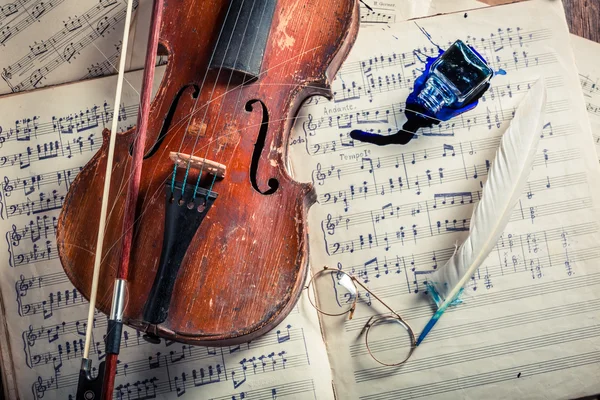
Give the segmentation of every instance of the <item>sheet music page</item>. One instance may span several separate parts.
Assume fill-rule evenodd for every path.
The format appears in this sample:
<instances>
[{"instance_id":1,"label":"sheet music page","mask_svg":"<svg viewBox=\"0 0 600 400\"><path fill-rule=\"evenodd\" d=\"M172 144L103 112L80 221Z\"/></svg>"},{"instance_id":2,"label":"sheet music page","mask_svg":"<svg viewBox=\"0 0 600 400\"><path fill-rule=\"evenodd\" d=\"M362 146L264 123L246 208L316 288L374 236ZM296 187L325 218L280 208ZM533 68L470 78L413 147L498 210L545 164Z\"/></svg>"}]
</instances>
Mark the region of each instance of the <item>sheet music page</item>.
<instances>
[{"instance_id":1,"label":"sheet music page","mask_svg":"<svg viewBox=\"0 0 600 400\"><path fill-rule=\"evenodd\" d=\"M467 10L471 9L487 7L487 5L481 1L475 0L460 0L454 1L436 0L432 0L428 10L427 14L420 15L416 15L413 17L420 17L430 15L434 15L443 13L447 13L456 12L460 10ZM413 18L412 16L406 18Z\"/></svg>"},{"instance_id":2,"label":"sheet music page","mask_svg":"<svg viewBox=\"0 0 600 400\"><path fill-rule=\"evenodd\" d=\"M61 83L81 80L115 73L120 54L127 0L0 0L0 50L2 54L0 61L0 94L19 92ZM128 70L143 67L150 17L152 0L135 0L133 6L142 10L139 15L133 11L127 66Z\"/></svg>"},{"instance_id":3,"label":"sheet music page","mask_svg":"<svg viewBox=\"0 0 600 400\"><path fill-rule=\"evenodd\" d=\"M71 182L87 161L101 147L101 130L111 124L116 77L112 76L0 98L0 178L1 290L5 313L5 323L17 380L17 391L21 399L74 399L84 340L88 304L71 284L64 273L56 252L55 229L62 202ZM251 398L332 399L331 373L315 310L302 298L298 305L279 327L249 344L220 348L195 347L164 341L159 345L148 344L134 329L124 328L114 399L168 399L181 397L225 400ZM122 104L118 105L121 130L130 127L136 123L139 94L126 84ZM91 357L96 368L104 357L104 340L107 317L98 313L95 324ZM126 74L126 79L139 91L143 72L139 71ZM157 73L157 83L163 73Z\"/></svg>"},{"instance_id":4,"label":"sheet music page","mask_svg":"<svg viewBox=\"0 0 600 400\"><path fill-rule=\"evenodd\" d=\"M466 9L485 7L485 4L475 0L455 0L451 1L443 0L421 0L417 1L409 0L366 0L360 2L361 22L361 29L370 26L383 26L409 19Z\"/></svg>"},{"instance_id":5,"label":"sheet music page","mask_svg":"<svg viewBox=\"0 0 600 400\"><path fill-rule=\"evenodd\" d=\"M571 41L576 63L578 69L586 106L594 140L598 154L600 154L600 44L574 35L571 35Z\"/></svg>"},{"instance_id":6,"label":"sheet music page","mask_svg":"<svg viewBox=\"0 0 600 400\"><path fill-rule=\"evenodd\" d=\"M397 16L398 10L398 4L401 1L395 0L390 0L388 1L376 1L360 2L360 19L361 27L372 25L385 24L390 24L402 19Z\"/></svg>"},{"instance_id":7,"label":"sheet music page","mask_svg":"<svg viewBox=\"0 0 600 400\"><path fill-rule=\"evenodd\" d=\"M503 133L530 84L540 77L546 81L548 96L543 134L528 183L497 246L469 283L461 305L447 312L408 362L399 368L380 365L368 355L361 330L370 317L387 311L374 299L362 293L354 318L321 316L338 398L371 400L421 398L572 398L600 392L600 306L598 257L598 166L561 2L532 1L398 23L383 30L363 31L334 84L333 102L319 97L303 107L289 145L291 164L297 179L314 183L318 200L309 213L311 260L314 273L326 265L353 274L405 318L418 335L434 312L433 303L424 292L428 274L442 266L468 234L469 220ZM494 76L490 89L474 110L423 132L407 145L379 147L352 141L348 135L353 128L385 134L395 133L405 120L402 107L416 77L421 74L426 56L438 55L434 42L446 49L458 37L472 45L497 69L507 74ZM399 344L390 336L375 343L371 350L385 354ZM333 287L319 292L320 301L343 304L344 298L336 299Z\"/></svg>"}]
</instances>

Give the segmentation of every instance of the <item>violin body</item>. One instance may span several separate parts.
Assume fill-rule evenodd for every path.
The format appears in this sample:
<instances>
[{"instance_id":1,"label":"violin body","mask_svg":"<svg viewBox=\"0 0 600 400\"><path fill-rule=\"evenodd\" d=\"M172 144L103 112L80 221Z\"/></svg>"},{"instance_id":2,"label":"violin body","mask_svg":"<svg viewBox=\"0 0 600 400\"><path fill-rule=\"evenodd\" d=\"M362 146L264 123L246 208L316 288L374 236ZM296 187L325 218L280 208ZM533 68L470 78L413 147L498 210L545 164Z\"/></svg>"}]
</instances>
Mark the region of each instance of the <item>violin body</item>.
<instances>
[{"instance_id":1,"label":"violin body","mask_svg":"<svg viewBox=\"0 0 600 400\"><path fill-rule=\"evenodd\" d=\"M169 0L165 3L159 43L169 56L164 77L151 106L135 221L124 320L126 324L155 336L196 345L227 345L251 340L276 326L292 309L301 293L308 267L308 231L306 221L308 208L316 201L312 186L293 181L286 168L288 136L298 108L310 96L318 94L330 97L330 83L350 49L358 30L358 3L353 0L279 0L275 2L260 64L260 72L248 83L249 73L227 68L208 68L214 61L215 44L222 36L224 21L231 21L231 3L226 0ZM89 299L110 132L104 130L102 147L76 177L67 195L59 220L57 234L59 255L65 271L77 289ZM109 208L100 275L97 308L108 315L123 232L122 222L131 163L130 151L135 135L135 128L117 136L109 198ZM198 206L198 198L213 192L219 195L204 211L197 228L187 233L189 242L175 273L161 275L171 256L165 249L185 235L186 216L169 226L167 214L179 206L194 211ZM225 176L219 180L205 177L201 169L174 168L171 152L198 156L227 166ZM154 310L163 317L160 321L147 317L154 301L163 304ZM197 182L202 191L197 198L188 196ZM153 290L163 284L171 289ZM182 187L188 197L181 199Z\"/></svg>"}]
</instances>

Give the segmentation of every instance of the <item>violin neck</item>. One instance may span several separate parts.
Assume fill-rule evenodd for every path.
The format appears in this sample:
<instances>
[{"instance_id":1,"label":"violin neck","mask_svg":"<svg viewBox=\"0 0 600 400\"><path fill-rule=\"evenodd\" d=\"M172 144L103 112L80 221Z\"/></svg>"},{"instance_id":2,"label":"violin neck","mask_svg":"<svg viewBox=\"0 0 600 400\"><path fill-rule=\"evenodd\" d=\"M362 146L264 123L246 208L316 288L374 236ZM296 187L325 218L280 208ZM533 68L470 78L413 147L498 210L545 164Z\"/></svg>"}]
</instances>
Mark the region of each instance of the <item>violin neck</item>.
<instances>
[{"instance_id":1,"label":"violin neck","mask_svg":"<svg viewBox=\"0 0 600 400\"><path fill-rule=\"evenodd\" d=\"M276 6L277 0L256 0L251 2L242 0L232 0L223 24L223 30L215 46L214 52L209 69L227 69L243 75L243 80L256 80L260 74L264 54Z\"/></svg>"}]
</instances>

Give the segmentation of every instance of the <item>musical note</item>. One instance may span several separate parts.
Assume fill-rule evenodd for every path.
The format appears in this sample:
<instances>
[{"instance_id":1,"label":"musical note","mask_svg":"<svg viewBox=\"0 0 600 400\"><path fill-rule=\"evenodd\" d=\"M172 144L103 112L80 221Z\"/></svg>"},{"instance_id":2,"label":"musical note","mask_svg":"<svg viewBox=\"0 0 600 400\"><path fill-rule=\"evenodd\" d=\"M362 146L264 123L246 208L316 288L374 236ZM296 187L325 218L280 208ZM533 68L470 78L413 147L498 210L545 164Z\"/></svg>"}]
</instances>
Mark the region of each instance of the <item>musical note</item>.
<instances>
[{"instance_id":1,"label":"musical note","mask_svg":"<svg viewBox=\"0 0 600 400\"><path fill-rule=\"evenodd\" d=\"M282 343L287 341L290 340L290 331L291 325L288 324L286 327L287 333L286 335L282 335L281 332L281 330L276 331L278 344L279 343Z\"/></svg>"},{"instance_id":2,"label":"musical note","mask_svg":"<svg viewBox=\"0 0 600 400\"><path fill-rule=\"evenodd\" d=\"M444 144L443 147L443 152L442 156L445 157L446 157L447 153L447 151L451 151L451 153L450 155L454 157L456 155L455 151L454 146L446 144Z\"/></svg>"}]
</instances>

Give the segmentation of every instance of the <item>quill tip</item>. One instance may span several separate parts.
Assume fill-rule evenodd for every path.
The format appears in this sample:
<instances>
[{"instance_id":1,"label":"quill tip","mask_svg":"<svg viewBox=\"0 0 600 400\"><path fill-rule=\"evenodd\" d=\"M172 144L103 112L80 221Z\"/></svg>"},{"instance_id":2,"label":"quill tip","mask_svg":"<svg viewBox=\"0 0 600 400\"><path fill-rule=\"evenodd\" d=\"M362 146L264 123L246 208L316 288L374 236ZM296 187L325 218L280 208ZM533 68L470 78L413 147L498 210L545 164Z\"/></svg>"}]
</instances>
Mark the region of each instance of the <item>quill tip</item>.
<instances>
[{"instance_id":1,"label":"quill tip","mask_svg":"<svg viewBox=\"0 0 600 400\"><path fill-rule=\"evenodd\" d=\"M423 330L419 336L416 343L416 346L419 346L420 344L425 338L437 322L445 310L445 308L440 308L431 318L428 322Z\"/></svg>"}]
</instances>

